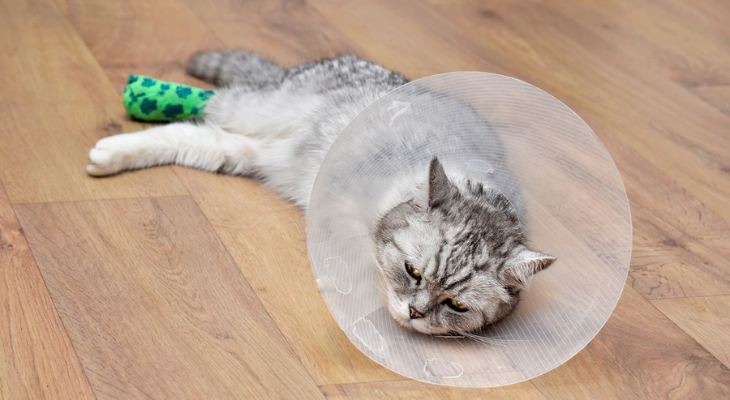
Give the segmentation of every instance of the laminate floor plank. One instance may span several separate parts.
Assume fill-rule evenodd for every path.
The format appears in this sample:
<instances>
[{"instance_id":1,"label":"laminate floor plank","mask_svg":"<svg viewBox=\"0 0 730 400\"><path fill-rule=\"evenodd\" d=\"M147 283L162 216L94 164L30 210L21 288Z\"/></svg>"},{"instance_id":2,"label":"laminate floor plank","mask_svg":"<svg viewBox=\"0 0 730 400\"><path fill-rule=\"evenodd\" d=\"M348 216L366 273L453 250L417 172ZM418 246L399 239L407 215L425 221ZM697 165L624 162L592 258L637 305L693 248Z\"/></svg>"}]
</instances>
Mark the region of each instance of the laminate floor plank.
<instances>
[{"instance_id":1,"label":"laminate floor plank","mask_svg":"<svg viewBox=\"0 0 730 400\"><path fill-rule=\"evenodd\" d=\"M232 0L211 0L204 2L193 0L183 0L210 28L229 48L240 48L256 52L286 67L301 63L344 54L354 54L367 58L368 54L339 31L335 25L331 23L306 1L296 2L281 0L253 0L244 2Z\"/></svg>"},{"instance_id":2,"label":"laminate floor plank","mask_svg":"<svg viewBox=\"0 0 730 400\"><path fill-rule=\"evenodd\" d=\"M59 104L47 105L42 104L6 104L0 118L0 134L4 138L0 143L0 179L5 184L11 203L31 203L53 201L67 201L91 199L149 197L183 195L188 193L169 167L158 167L131 174L122 174L102 179L90 177L86 172L88 152L100 138L117 133L137 130L140 124L128 120L120 111L121 104ZM89 115L79 116L80 108ZM45 114L44 118L32 117L39 114Z\"/></svg>"},{"instance_id":3,"label":"laminate floor plank","mask_svg":"<svg viewBox=\"0 0 730 400\"><path fill-rule=\"evenodd\" d=\"M403 2L394 3L383 0L377 0L366 3L358 2L343 2L331 0L315 0L310 2L315 9L350 40L370 54L375 62L402 73L412 80L434 74L455 71L487 71L499 73L505 73L510 62L496 63L490 55L472 45L468 39L459 37L460 21L442 17L445 15L419 2Z\"/></svg>"},{"instance_id":4,"label":"laminate floor plank","mask_svg":"<svg viewBox=\"0 0 730 400\"><path fill-rule=\"evenodd\" d=\"M0 50L4 55L0 59L0 84L2 88L0 122L0 178L12 203L83 200L106 198L179 195L188 194L169 168L157 168L134 175L119 176L105 182L89 178L85 170L88 151L100 137L123 130L128 126L121 101L96 61L54 3L48 0L0 1Z\"/></svg>"},{"instance_id":5,"label":"laminate floor plank","mask_svg":"<svg viewBox=\"0 0 730 400\"><path fill-rule=\"evenodd\" d=\"M580 15L582 22L593 26L602 25L601 33L622 39L622 50L631 53L632 63L639 68L649 69L683 87L726 115L730 115L727 96L730 83L730 74L726 71L729 63L730 33L724 16L730 14L730 9L725 2L713 1L699 1L691 2L646 0L637 2L616 2L617 10L608 10L599 2L570 3L571 7L564 7L569 3L563 3L558 7L570 18ZM618 11L625 17L620 19L611 17Z\"/></svg>"},{"instance_id":6,"label":"laminate floor plank","mask_svg":"<svg viewBox=\"0 0 730 400\"><path fill-rule=\"evenodd\" d=\"M730 370L633 289L627 285L613 314L606 324L594 339L574 357L558 368L532 380L536 387L549 399L711 399L720 399L730 397Z\"/></svg>"},{"instance_id":7,"label":"laminate floor plank","mask_svg":"<svg viewBox=\"0 0 730 400\"><path fill-rule=\"evenodd\" d=\"M56 310L5 192L0 183L0 399L95 399L64 327Z\"/></svg>"},{"instance_id":8,"label":"laminate floor plank","mask_svg":"<svg viewBox=\"0 0 730 400\"><path fill-rule=\"evenodd\" d=\"M97 398L322 398L322 394L263 307L209 224L192 199L185 197L16 205L15 208L46 283Z\"/></svg>"},{"instance_id":9,"label":"laminate floor plank","mask_svg":"<svg viewBox=\"0 0 730 400\"><path fill-rule=\"evenodd\" d=\"M13 103L27 104L32 103L79 103L83 105L104 102L113 99L114 92L108 81L104 79L98 64L56 5L52 0L3 0L0 4L0 47L5 55L0 60L0 65L4 72L0 78L3 90L2 104Z\"/></svg>"},{"instance_id":10,"label":"laminate floor plank","mask_svg":"<svg viewBox=\"0 0 730 400\"><path fill-rule=\"evenodd\" d=\"M633 248L628 283L646 299L670 298L725 294L730 293L730 236L730 223L704 204L629 146L616 135L588 117L589 122L610 152L621 173L630 203L633 227Z\"/></svg>"},{"instance_id":11,"label":"laminate floor plank","mask_svg":"<svg viewBox=\"0 0 730 400\"><path fill-rule=\"evenodd\" d=\"M369 359L354 346L336 324L318 291L307 254L303 216L300 210L253 181L241 178L215 175L191 169L177 168L176 171L227 248L274 320L299 356L302 362L319 385L404 379Z\"/></svg>"},{"instance_id":12,"label":"laminate floor plank","mask_svg":"<svg viewBox=\"0 0 730 400\"><path fill-rule=\"evenodd\" d=\"M675 323L717 358L724 363L726 367L730 368L730 296L710 296L708 297L700 297L677 299L669 299L653 300L652 304L666 315Z\"/></svg>"},{"instance_id":13,"label":"laminate floor plank","mask_svg":"<svg viewBox=\"0 0 730 400\"><path fill-rule=\"evenodd\" d=\"M405 381L392 381L321 386L321 388L327 398L331 400L338 400L351 399L355 400L382 399L404 400L411 399L434 400L469 399L474 398L496 400L543 400L547 399L533 386L527 382L520 383L504 387L489 389L459 388L453 387L429 385L418 381L407 380Z\"/></svg>"},{"instance_id":14,"label":"laminate floor plank","mask_svg":"<svg viewBox=\"0 0 730 400\"><path fill-rule=\"evenodd\" d=\"M150 76L160 79L209 88L214 87L185 74L185 63L191 55L199 51L226 47L202 20L180 0L143 1L139 0L122 1L118 0L58 0L65 14L109 78L117 92L121 94L130 73Z\"/></svg>"}]
</instances>

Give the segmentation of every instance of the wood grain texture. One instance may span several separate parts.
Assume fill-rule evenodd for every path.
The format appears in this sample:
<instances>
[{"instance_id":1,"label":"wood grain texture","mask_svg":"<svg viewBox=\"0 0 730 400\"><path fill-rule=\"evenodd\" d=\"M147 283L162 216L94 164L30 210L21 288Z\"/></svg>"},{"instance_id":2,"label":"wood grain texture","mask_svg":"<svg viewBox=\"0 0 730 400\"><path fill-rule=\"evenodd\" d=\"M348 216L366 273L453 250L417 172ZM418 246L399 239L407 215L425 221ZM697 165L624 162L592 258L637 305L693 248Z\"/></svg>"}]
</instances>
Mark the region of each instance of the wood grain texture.
<instances>
[{"instance_id":1,"label":"wood grain texture","mask_svg":"<svg viewBox=\"0 0 730 400\"><path fill-rule=\"evenodd\" d=\"M302 212L253 181L234 177L217 176L199 171L177 168L176 171L231 254L270 314L318 384L361 382L404 379L380 366L360 352L349 340L334 321L321 298L312 273L306 248Z\"/></svg>"},{"instance_id":2,"label":"wood grain texture","mask_svg":"<svg viewBox=\"0 0 730 400\"><path fill-rule=\"evenodd\" d=\"M0 246L0 396L4 398L221 398L242 397L273 398L397 398L672 399L729 397L727 306L730 287L730 29L726 21L730 6L720 0L510 1L498 0L308 1L157 0L0 0L0 178L9 199L0 196L0 238L14 247ZM531 381L494 390L444 388L408 380L385 369L361 354L337 327L316 289L307 258L301 212L252 181L166 166L96 180L85 175L86 152L98 138L145 127L126 118L119 95L129 72L202 86L207 85L184 74L185 61L193 52L224 47L247 48L287 66L347 52L356 54L415 78L455 70L480 70L515 76L550 92L579 113L603 140L623 178L632 209L634 247L628 284L612 318L588 347L562 366ZM8 203L33 203L14 206L26 231L20 229Z\"/></svg>"},{"instance_id":3,"label":"wood grain texture","mask_svg":"<svg viewBox=\"0 0 730 400\"><path fill-rule=\"evenodd\" d=\"M443 13L420 2L389 2L385 0L378 0L367 2L348 2L324 0L311 1L314 8L323 15L347 37L370 54L376 55L378 63L404 74L411 79L415 79L438 73L463 70L485 70L500 73L506 71L493 63L483 49L474 46L459 35L459 22L448 18L443 18Z\"/></svg>"},{"instance_id":4,"label":"wood grain texture","mask_svg":"<svg viewBox=\"0 0 730 400\"><path fill-rule=\"evenodd\" d=\"M88 158L88 152L99 138L122 132L139 130L142 125L128 120L119 99L119 104L102 103L98 104L45 104L41 103L25 104L7 104L0 116L0 133L3 139L0 143L0 179L5 184L11 203L24 203L94 199L181 195L188 193L169 167L159 167L132 174L117 175L106 179L96 179L88 176L85 170ZM88 114L80 118L79 109Z\"/></svg>"},{"instance_id":5,"label":"wood grain texture","mask_svg":"<svg viewBox=\"0 0 730 400\"><path fill-rule=\"evenodd\" d=\"M4 72L0 78L3 90L3 103L19 103L23 104L44 103L78 103L85 105L112 100L113 89L107 80L102 79L101 69L72 27L62 15L52 0L21 0L17 1L3 0L0 4L0 47L5 55L0 61L0 65Z\"/></svg>"},{"instance_id":6,"label":"wood grain texture","mask_svg":"<svg viewBox=\"0 0 730 400\"><path fill-rule=\"evenodd\" d=\"M611 131L592 119L586 118L611 154L621 173L630 202L634 235L631 266L628 281L632 287L648 299L725 294L730 293L730 240L730 223L704 204L629 146Z\"/></svg>"},{"instance_id":7,"label":"wood grain texture","mask_svg":"<svg viewBox=\"0 0 730 400\"><path fill-rule=\"evenodd\" d=\"M678 1L664 1L646 0L634 4L627 2L621 2L621 10L627 10L628 19L606 23L608 32L616 26L620 26L620 33L630 45L625 50L630 52L642 64L639 68L649 68L678 84L724 114L728 114L726 96L730 78L726 68L730 59L727 54L728 44L726 39L728 35L727 24L721 23L730 10L725 2L701 1L689 3ZM598 16L604 21L608 20L606 13L598 10L597 3L590 6L593 10L587 15ZM586 15L581 4L566 11L567 16ZM654 18L646 18L649 14Z\"/></svg>"},{"instance_id":8,"label":"wood grain texture","mask_svg":"<svg viewBox=\"0 0 730 400\"><path fill-rule=\"evenodd\" d=\"M289 66L300 63L343 54L355 54L367 58L365 51L340 32L337 27L321 15L308 1L264 0L239 1L235 0L213 0L205 2L194 0L183 0L210 28L229 48L243 48L257 52L284 66Z\"/></svg>"},{"instance_id":9,"label":"wood grain texture","mask_svg":"<svg viewBox=\"0 0 730 400\"><path fill-rule=\"evenodd\" d=\"M322 398L321 393L300 363L193 201L188 196L168 198L75 203L19 205L16 209L39 266L97 398Z\"/></svg>"},{"instance_id":10,"label":"wood grain texture","mask_svg":"<svg viewBox=\"0 0 730 400\"><path fill-rule=\"evenodd\" d=\"M630 287L626 286L612 317L588 346L560 367L532 380L538 389L549 399L692 399L727 398L730 394L730 370Z\"/></svg>"},{"instance_id":11,"label":"wood grain texture","mask_svg":"<svg viewBox=\"0 0 730 400\"><path fill-rule=\"evenodd\" d=\"M726 365L730 368L730 296L711 296L709 297L702 297L678 299L665 299L652 301L653 305L668 317L695 340Z\"/></svg>"},{"instance_id":12,"label":"wood grain texture","mask_svg":"<svg viewBox=\"0 0 730 400\"><path fill-rule=\"evenodd\" d=\"M4 55L0 60L0 84L2 88L0 122L0 176L11 202L16 203L175 195L187 193L169 168L157 168L135 175L120 176L105 182L89 178L85 171L88 151L99 138L140 125L128 122L121 101L102 71L71 25L64 19L54 3L47 0L0 1L0 50Z\"/></svg>"},{"instance_id":13,"label":"wood grain texture","mask_svg":"<svg viewBox=\"0 0 730 400\"><path fill-rule=\"evenodd\" d=\"M0 185L0 399L94 399L93 394L59 316L52 302L16 217L1 184Z\"/></svg>"},{"instance_id":14,"label":"wood grain texture","mask_svg":"<svg viewBox=\"0 0 730 400\"><path fill-rule=\"evenodd\" d=\"M70 22L77 31L116 89L120 94L125 85L129 74L138 74L150 76L160 79L209 88L213 87L185 74L185 62L193 54L200 51L226 47L195 14L179 0L143 1L138 0L122 1L107 1L57 0Z\"/></svg>"},{"instance_id":15,"label":"wood grain texture","mask_svg":"<svg viewBox=\"0 0 730 400\"><path fill-rule=\"evenodd\" d=\"M393 381L322 386L321 388L328 400L337 400L352 399L356 400L379 399L405 400L409 399L434 400L482 399L499 400L545 400L546 398L530 383L520 383L499 388L478 389L470 388L458 388L442 386L429 385L416 381L408 380L406 381Z\"/></svg>"}]
</instances>

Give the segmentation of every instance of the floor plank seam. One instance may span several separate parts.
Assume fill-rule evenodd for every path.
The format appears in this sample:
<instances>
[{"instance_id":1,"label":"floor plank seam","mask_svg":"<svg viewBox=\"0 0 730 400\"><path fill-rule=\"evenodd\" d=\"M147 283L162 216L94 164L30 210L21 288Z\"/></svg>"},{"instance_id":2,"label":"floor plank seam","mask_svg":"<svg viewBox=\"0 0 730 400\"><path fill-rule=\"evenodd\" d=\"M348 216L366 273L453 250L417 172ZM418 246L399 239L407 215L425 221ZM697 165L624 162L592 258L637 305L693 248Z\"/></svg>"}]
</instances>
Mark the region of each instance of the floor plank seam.
<instances>
[{"instance_id":1,"label":"floor plank seam","mask_svg":"<svg viewBox=\"0 0 730 400\"><path fill-rule=\"evenodd\" d=\"M184 195L180 194L178 195L147 196L129 197L101 198L97 199L90 199L68 200L53 201L31 202L10 202L10 204L14 206L19 205L30 205L55 204L77 203L78 204L97 202L112 201L139 200L149 200L169 198L184 197L188 197L193 198L189 193Z\"/></svg>"},{"instance_id":2,"label":"floor plank seam","mask_svg":"<svg viewBox=\"0 0 730 400\"><path fill-rule=\"evenodd\" d=\"M660 313L673 325L680 331L682 332L698 346L701 348L716 361L730 371L730 365L727 365L719 359L707 348L699 342L689 333L680 326L672 319L665 313L649 300L645 299L645 301L651 305L654 309ZM704 297L702 296L697 296L694 298L700 297ZM641 293L636 292L641 296ZM636 291L636 290L632 288L630 289Z\"/></svg>"},{"instance_id":3,"label":"floor plank seam","mask_svg":"<svg viewBox=\"0 0 730 400\"><path fill-rule=\"evenodd\" d=\"M233 256L213 224L197 202L195 200L192 196L188 195L200 213L204 218L220 244L229 258L237 267L238 271L254 293L255 293L261 307L266 311L282 338L284 338L292 354L296 356L297 359L307 373L311 380L316 383L316 379L312 375L299 353L295 351L293 345L272 316L269 310L265 305L263 301L253 288L253 287L243 272L241 267ZM180 178L175 170L174 171L179 180ZM182 179L181 181L186 188L187 189Z\"/></svg>"},{"instance_id":4,"label":"floor plank seam","mask_svg":"<svg viewBox=\"0 0 730 400\"><path fill-rule=\"evenodd\" d=\"M716 294L702 295L694 296L672 297L666 297L647 299L650 302L655 301L672 300L687 299L708 298L717 297L730 296L730 292L726 294Z\"/></svg>"},{"instance_id":5,"label":"floor plank seam","mask_svg":"<svg viewBox=\"0 0 730 400\"><path fill-rule=\"evenodd\" d=\"M22 231L21 234L27 245L36 270L43 283L43 289L47 294L54 311L58 318L64 331L64 334L73 350L73 355L76 359L79 365L86 384L89 388L95 399L98 398L96 392L91 384L87 374L86 368L84 368L84 364L78 354L78 351L68 332L65 322L58 310L56 303L52 296L47 284L46 279L39 268L35 251L27 239L26 234L14 205L11 205L17 222Z\"/></svg>"}]
</instances>

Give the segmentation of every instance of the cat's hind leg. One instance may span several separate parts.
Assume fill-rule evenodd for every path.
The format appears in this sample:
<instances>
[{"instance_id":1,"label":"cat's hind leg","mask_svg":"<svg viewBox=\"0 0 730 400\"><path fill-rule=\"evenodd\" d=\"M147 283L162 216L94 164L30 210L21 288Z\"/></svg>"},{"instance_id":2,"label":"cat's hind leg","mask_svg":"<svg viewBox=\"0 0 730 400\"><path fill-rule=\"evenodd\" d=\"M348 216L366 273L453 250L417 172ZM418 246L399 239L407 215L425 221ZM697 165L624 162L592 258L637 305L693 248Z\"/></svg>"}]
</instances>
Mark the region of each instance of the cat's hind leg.
<instances>
[{"instance_id":1,"label":"cat's hind leg","mask_svg":"<svg viewBox=\"0 0 730 400\"><path fill-rule=\"evenodd\" d=\"M189 74L193 76L218 86L238 85L261 89L279 85L284 78L285 73L283 69L269 60L256 54L243 50L221 50L197 53L191 57L186 69Z\"/></svg>"},{"instance_id":2,"label":"cat's hind leg","mask_svg":"<svg viewBox=\"0 0 730 400\"><path fill-rule=\"evenodd\" d=\"M116 135L99 140L89 154L89 163L86 168L89 175L100 176L109 175L126 170L144 168L157 165L176 164L216 172L245 175L253 174L253 167L259 149L255 140L245 136L229 133L212 124L198 125L192 123L182 122L155 127L142 131Z\"/></svg>"}]
</instances>

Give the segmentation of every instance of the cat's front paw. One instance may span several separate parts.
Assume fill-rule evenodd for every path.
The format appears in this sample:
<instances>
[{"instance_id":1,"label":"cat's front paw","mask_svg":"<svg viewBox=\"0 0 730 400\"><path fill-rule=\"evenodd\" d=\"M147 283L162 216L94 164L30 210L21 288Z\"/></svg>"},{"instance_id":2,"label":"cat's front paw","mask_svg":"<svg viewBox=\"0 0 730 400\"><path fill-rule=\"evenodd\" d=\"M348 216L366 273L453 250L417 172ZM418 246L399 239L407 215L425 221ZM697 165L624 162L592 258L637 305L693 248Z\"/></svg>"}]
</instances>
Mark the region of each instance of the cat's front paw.
<instances>
[{"instance_id":1,"label":"cat's front paw","mask_svg":"<svg viewBox=\"0 0 730 400\"><path fill-rule=\"evenodd\" d=\"M114 174L125 169L124 160L124 146L120 139L116 135L99 140L94 147L89 151L88 164L86 168L87 173L94 176L104 176Z\"/></svg>"}]
</instances>

